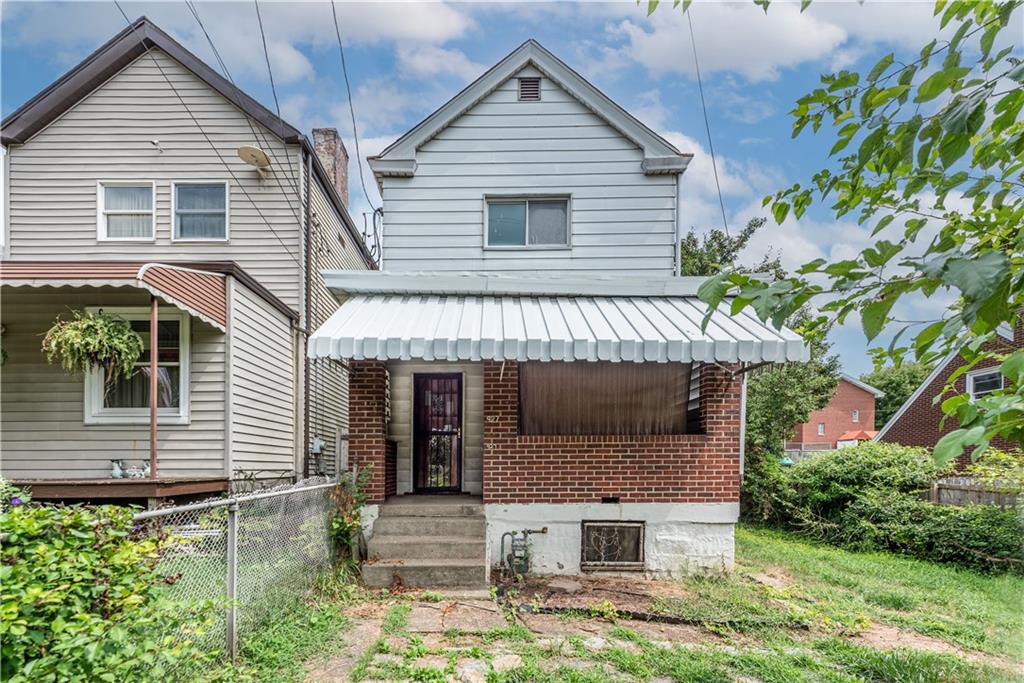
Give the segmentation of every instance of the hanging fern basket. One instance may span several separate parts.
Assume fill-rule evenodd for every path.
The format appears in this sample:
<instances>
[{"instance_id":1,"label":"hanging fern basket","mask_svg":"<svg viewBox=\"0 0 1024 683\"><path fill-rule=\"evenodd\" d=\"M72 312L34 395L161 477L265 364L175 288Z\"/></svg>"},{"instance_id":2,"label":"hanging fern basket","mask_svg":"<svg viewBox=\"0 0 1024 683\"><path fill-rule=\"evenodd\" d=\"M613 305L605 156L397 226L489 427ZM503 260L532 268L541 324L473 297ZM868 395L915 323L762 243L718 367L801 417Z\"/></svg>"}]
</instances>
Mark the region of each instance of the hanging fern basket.
<instances>
[{"instance_id":1,"label":"hanging fern basket","mask_svg":"<svg viewBox=\"0 0 1024 683\"><path fill-rule=\"evenodd\" d=\"M51 364L59 363L70 374L85 374L95 369L103 369L107 387L120 379L129 377L135 372L135 365L143 352L143 338L122 318L102 312L72 311L72 320L58 318L43 339L42 348Z\"/></svg>"}]
</instances>

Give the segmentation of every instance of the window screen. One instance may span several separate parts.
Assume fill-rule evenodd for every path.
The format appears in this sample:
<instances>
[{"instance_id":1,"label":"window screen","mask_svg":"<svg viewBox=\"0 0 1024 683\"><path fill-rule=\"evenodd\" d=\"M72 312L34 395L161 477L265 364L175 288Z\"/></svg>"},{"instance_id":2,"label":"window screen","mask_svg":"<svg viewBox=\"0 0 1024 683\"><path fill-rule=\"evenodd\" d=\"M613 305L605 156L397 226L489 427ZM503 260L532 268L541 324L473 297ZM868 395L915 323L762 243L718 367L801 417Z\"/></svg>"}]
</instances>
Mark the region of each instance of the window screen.
<instances>
[{"instance_id":1,"label":"window screen","mask_svg":"<svg viewBox=\"0 0 1024 683\"><path fill-rule=\"evenodd\" d=\"M583 525L581 559L581 566L585 569L609 568L626 569L633 568L642 570L644 563L644 522L590 522L584 521Z\"/></svg>"},{"instance_id":2,"label":"window screen","mask_svg":"<svg viewBox=\"0 0 1024 683\"><path fill-rule=\"evenodd\" d=\"M227 222L226 208L227 204L226 185L219 183L213 184L183 184L175 186L175 234L177 239L225 239Z\"/></svg>"},{"instance_id":3,"label":"window screen","mask_svg":"<svg viewBox=\"0 0 1024 683\"><path fill-rule=\"evenodd\" d=\"M557 199L495 199L487 201L487 245L493 247L528 246L564 246L569 244L569 203L567 198Z\"/></svg>"},{"instance_id":4,"label":"window screen","mask_svg":"<svg viewBox=\"0 0 1024 683\"><path fill-rule=\"evenodd\" d=\"M686 433L690 365L681 363L531 362L521 364L519 372L520 430L523 435L649 435Z\"/></svg>"},{"instance_id":5,"label":"window screen","mask_svg":"<svg viewBox=\"0 0 1024 683\"><path fill-rule=\"evenodd\" d=\"M157 333L158 338L157 371L158 390L157 403L158 407L180 407L181 366L180 327L181 323L177 320L162 320L158 322ZM120 378L105 391L103 404L105 408L145 408L149 407L150 371L149 361L150 333L150 320L131 320L130 325L143 339L145 349L136 363L134 372L128 377Z\"/></svg>"}]
</instances>

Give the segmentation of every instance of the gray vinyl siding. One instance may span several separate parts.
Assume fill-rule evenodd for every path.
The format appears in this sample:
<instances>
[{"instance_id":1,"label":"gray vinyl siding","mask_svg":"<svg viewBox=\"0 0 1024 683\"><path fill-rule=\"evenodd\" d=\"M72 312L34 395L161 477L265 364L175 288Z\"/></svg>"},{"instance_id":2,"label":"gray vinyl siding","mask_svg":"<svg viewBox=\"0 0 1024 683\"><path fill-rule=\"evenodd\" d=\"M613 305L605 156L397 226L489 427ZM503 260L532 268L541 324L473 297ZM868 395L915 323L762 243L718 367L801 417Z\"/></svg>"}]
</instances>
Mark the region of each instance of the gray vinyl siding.
<instances>
[{"instance_id":1,"label":"gray vinyl siding","mask_svg":"<svg viewBox=\"0 0 1024 683\"><path fill-rule=\"evenodd\" d=\"M517 77L542 74L529 66L486 97L418 149L416 174L409 178L384 178L384 269L390 271L475 271L517 274L593 274L666 275L672 274L677 188L675 175L645 176L641 169L643 151L549 79L541 77L541 102L518 102ZM494 250L484 248L484 197L490 195L526 195L531 194L571 195L571 249Z\"/></svg>"},{"instance_id":2,"label":"gray vinyl siding","mask_svg":"<svg viewBox=\"0 0 1024 683\"><path fill-rule=\"evenodd\" d=\"M16 260L150 260L234 260L292 308L298 309L301 289L300 252L301 209L298 193L299 145L288 145L253 121L256 137L244 113L163 52L152 50L115 75L25 144L9 149L9 258ZM228 181L230 189L230 240L226 242L171 242L171 185L172 181ZM156 239L152 242L113 242L97 240L97 181L154 181L156 185ZM271 177L263 179L236 155L240 145L258 145L272 157ZM189 108L184 107L161 73L157 62ZM150 142L159 139L159 149Z\"/></svg>"},{"instance_id":3,"label":"gray vinyl siding","mask_svg":"<svg viewBox=\"0 0 1024 683\"><path fill-rule=\"evenodd\" d=\"M296 428L295 338L288 319L244 286L237 283L231 303L230 320L232 376L231 405L231 453L233 476L237 477L247 474L262 478L279 477L293 471Z\"/></svg>"},{"instance_id":4,"label":"gray vinyl siding","mask_svg":"<svg viewBox=\"0 0 1024 683\"><path fill-rule=\"evenodd\" d=\"M310 323L314 331L337 310L338 302L326 286L321 275L324 270L353 269L365 269L366 265L350 235L344 228L338 215L318 182L314 179L310 193L311 213L312 279ZM347 367L343 362L330 359L319 359L310 363L310 440L319 436L324 442L324 451L319 469L326 474L334 474L338 469L337 452L339 439L348 432L348 388Z\"/></svg>"},{"instance_id":5,"label":"gray vinyl siding","mask_svg":"<svg viewBox=\"0 0 1024 683\"><path fill-rule=\"evenodd\" d=\"M395 361L389 363L391 419L388 428L388 436L397 442L397 493L410 493L413 487L412 472L412 449L413 375L417 373L461 373L463 377L463 491L477 495L482 494L483 416L483 364L477 363Z\"/></svg>"},{"instance_id":6,"label":"gray vinyl siding","mask_svg":"<svg viewBox=\"0 0 1024 683\"><path fill-rule=\"evenodd\" d=\"M0 289L2 304L0 319L5 327L3 345L8 357L2 371L3 383L0 395L0 472L6 478L43 478L62 479L110 477L110 459L122 459L135 466L149 459L149 424L115 425L84 425L84 377L68 374L58 365L49 365L41 349L42 337L59 314L66 316L69 310L91 306L149 306L149 293L125 288L4 288ZM158 433L158 472L163 477L224 477L224 388L225 334L194 318L191 322L190 365L191 420L187 425L160 425ZM175 307L161 307L161 311L176 311Z\"/></svg>"}]
</instances>

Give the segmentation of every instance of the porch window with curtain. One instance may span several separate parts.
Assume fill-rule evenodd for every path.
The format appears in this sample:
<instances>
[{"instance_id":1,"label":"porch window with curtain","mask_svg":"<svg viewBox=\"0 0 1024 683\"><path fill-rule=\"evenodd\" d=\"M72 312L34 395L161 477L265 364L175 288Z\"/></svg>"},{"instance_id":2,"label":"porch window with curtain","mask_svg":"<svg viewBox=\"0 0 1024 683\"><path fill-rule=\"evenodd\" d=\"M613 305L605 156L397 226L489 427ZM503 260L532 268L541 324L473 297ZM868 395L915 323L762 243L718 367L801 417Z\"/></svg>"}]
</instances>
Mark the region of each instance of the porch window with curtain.
<instances>
[{"instance_id":1,"label":"porch window with curtain","mask_svg":"<svg viewBox=\"0 0 1024 683\"><path fill-rule=\"evenodd\" d=\"M687 408L690 392L690 365L681 363L531 362L519 365L520 432L525 435L659 435L687 433Z\"/></svg>"}]
</instances>

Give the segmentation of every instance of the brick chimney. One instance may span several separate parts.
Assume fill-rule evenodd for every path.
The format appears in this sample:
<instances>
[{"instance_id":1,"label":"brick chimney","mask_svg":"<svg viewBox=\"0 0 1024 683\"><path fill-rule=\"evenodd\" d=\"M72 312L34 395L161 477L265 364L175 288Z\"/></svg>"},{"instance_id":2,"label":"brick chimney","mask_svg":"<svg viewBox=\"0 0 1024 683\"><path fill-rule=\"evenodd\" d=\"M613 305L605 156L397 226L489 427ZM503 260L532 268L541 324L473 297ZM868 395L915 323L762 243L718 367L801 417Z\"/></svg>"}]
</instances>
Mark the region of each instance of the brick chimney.
<instances>
[{"instance_id":1,"label":"brick chimney","mask_svg":"<svg viewBox=\"0 0 1024 683\"><path fill-rule=\"evenodd\" d=\"M349 207L348 172L349 155L336 128L316 128L312 130L315 150L344 205Z\"/></svg>"}]
</instances>

